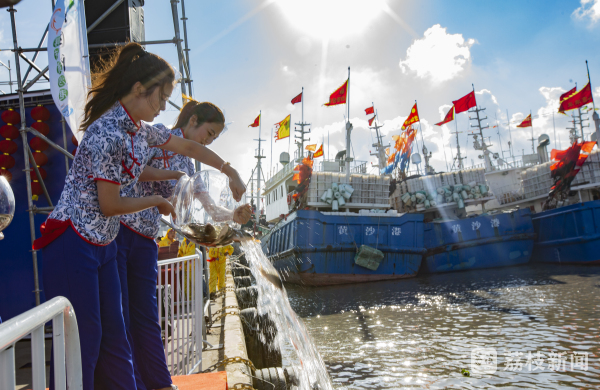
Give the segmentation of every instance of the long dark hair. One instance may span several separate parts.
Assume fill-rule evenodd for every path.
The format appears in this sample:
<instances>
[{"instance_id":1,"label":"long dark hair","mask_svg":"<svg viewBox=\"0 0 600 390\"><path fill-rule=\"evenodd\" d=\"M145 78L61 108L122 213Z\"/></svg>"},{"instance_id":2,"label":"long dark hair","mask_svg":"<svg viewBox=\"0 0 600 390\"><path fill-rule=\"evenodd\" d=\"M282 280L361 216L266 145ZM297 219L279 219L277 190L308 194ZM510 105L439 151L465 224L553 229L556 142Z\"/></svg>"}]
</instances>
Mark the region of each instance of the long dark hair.
<instances>
[{"instance_id":1,"label":"long dark hair","mask_svg":"<svg viewBox=\"0 0 600 390\"><path fill-rule=\"evenodd\" d=\"M209 123L216 123L225 124L225 118L221 109L214 104L209 102L199 102L190 100L182 108L174 128L182 128L186 126L192 116L196 115L198 119L198 125L208 122Z\"/></svg>"},{"instance_id":2,"label":"long dark hair","mask_svg":"<svg viewBox=\"0 0 600 390\"><path fill-rule=\"evenodd\" d=\"M167 84L173 84L175 80L175 74L172 67L162 58L154 54L146 52L138 43L131 42L115 52L111 59L104 63L101 70L93 75L93 86L88 95L88 100L85 106L85 118L79 129L83 131L115 104L119 100L128 94L135 83L140 82L147 90L148 95L152 94L156 87L162 91Z\"/></svg>"}]
</instances>

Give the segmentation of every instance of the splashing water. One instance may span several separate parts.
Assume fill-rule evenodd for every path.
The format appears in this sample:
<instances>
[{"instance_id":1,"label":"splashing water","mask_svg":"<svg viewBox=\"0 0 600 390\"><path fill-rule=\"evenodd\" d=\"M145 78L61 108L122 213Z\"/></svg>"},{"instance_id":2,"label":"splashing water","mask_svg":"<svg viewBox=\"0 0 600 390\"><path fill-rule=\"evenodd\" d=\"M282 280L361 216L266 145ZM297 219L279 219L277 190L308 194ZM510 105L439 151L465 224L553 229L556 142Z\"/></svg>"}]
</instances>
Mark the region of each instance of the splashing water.
<instances>
[{"instance_id":1,"label":"splashing water","mask_svg":"<svg viewBox=\"0 0 600 390\"><path fill-rule=\"evenodd\" d=\"M279 346L283 346L287 340L296 351L300 364L297 370L299 382L298 389L303 390L333 390L332 384L324 363L316 347L303 322L291 308L285 288L279 283L273 283L273 277L277 272L263 252L258 242L249 239L241 241L241 246L257 284L258 289L257 310L259 315L266 315L275 323L277 334L275 339Z\"/></svg>"}]
</instances>

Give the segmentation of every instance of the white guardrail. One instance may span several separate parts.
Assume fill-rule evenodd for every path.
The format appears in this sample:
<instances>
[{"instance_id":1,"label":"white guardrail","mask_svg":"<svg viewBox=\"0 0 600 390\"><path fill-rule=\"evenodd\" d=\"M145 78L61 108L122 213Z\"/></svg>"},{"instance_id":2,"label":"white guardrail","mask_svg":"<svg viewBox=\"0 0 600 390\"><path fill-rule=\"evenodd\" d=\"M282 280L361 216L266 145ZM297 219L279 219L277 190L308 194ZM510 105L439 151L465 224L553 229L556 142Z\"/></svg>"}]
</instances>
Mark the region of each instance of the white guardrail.
<instances>
[{"instance_id":1,"label":"white guardrail","mask_svg":"<svg viewBox=\"0 0 600 390\"><path fill-rule=\"evenodd\" d=\"M0 389L15 389L16 385L15 364L15 344L31 333L32 378L33 390L46 390L46 375L44 327L45 322L52 321L53 336L54 368L55 390L65 390L68 386L69 390L82 389L81 358L78 328L75 313L69 300L63 297L57 297L16 317L11 319L0 325Z\"/></svg>"},{"instance_id":2,"label":"white guardrail","mask_svg":"<svg viewBox=\"0 0 600 390\"><path fill-rule=\"evenodd\" d=\"M12 389L16 388L15 346L18 341L31 334L32 378L33 390L46 390L46 371L44 333L44 325L52 320L54 361L55 390L82 390L81 357L78 328L75 313L69 300L63 297L57 297L0 325L0 389ZM158 317L161 327L167 361L171 375L187 375L202 370L202 348L206 332L204 317L204 298L202 278L204 270L202 253L197 249L195 255L158 261L158 281L157 285L158 307Z\"/></svg>"},{"instance_id":3,"label":"white guardrail","mask_svg":"<svg viewBox=\"0 0 600 390\"><path fill-rule=\"evenodd\" d=\"M158 305L158 316L161 327L167 363L171 375L187 375L192 373L197 369L202 370L202 348L205 336L204 309L203 305L204 299L202 276L204 272L203 256L197 248L195 255L158 261L158 283L157 287Z\"/></svg>"}]
</instances>

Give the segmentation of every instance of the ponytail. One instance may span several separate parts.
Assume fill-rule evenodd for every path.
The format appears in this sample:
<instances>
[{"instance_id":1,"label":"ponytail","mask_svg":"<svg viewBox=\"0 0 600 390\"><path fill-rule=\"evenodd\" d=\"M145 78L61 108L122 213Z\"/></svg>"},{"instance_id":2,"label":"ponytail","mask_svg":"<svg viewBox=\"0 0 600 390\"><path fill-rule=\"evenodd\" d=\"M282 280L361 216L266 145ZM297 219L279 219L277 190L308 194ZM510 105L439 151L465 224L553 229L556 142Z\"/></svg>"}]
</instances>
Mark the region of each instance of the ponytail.
<instances>
[{"instance_id":1,"label":"ponytail","mask_svg":"<svg viewBox=\"0 0 600 390\"><path fill-rule=\"evenodd\" d=\"M209 102L198 102L190 99L182 108L174 128L182 128L186 126L193 115L197 116L198 125L202 125L204 123L216 123L225 124L225 118L220 108Z\"/></svg>"},{"instance_id":2,"label":"ponytail","mask_svg":"<svg viewBox=\"0 0 600 390\"><path fill-rule=\"evenodd\" d=\"M103 70L93 76L93 86L88 95L88 101L85 106L85 117L79 130L83 131L122 98L130 92L134 84L140 82L146 89L148 95L152 94L157 87L162 91L167 84L173 84L175 80L175 74L171 66L162 58L154 54L146 52L138 43L131 42L117 50L110 60L104 64Z\"/></svg>"}]
</instances>

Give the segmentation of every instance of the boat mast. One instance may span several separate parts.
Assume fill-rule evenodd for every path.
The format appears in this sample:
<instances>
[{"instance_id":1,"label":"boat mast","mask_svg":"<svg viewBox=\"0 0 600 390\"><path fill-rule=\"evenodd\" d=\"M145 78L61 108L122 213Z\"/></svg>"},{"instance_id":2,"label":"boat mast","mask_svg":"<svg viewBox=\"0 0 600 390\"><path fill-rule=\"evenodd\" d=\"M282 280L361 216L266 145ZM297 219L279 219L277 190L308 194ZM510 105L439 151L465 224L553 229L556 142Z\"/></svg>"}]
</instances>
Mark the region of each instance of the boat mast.
<instances>
[{"instance_id":1,"label":"boat mast","mask_svg":"<svg viewBox=\"0 0 600 390\"><path fill-rule=\"evenodd\" d=\"M346 183L350 183L350 162L353 160L350 156L351 143L351 139L350 137L352 129L353 128L349 118L350 114L350 67L348 67L348 73L347 96L347 103L346 101L347 109L346 136L346 157L345 161L346 179Z\"/></svg>"},{"instance_id":2,"label":"boat mast","mask_svg":"<svg viewBox=\"0 0 600 390\"><path fill-rule=\"evenodd\" d=\"M532 143L532 154L535 154L535 144L534 146L535 140L533 130L533 124L532 126L533 120L532 115L532 111L530 110L531 132L531 134L532 138L530 139Z\"/></svg>"},{"instance_id":3,"label":"boat mast","mask_svg":"<svg viewBox=\"0 0 600 390\"><path fill-rule=\"evenodd\" d=\"M485 111L485 108L479 108L476 103L475 109L467 112L476 114L476 118L469 117L470 120L477 119L477 126L471 125L472 128L478 128L481 139L481 144L478 143L475 134L474 147L475 149L483 151L483 156L485 164L486 171L492 171L492 165L489 156L490 153L485 142L483 135L482 130L490 127L488 126L482 126L480 121L487 119L487 115L484 119L480 117L479 112ZM472 84L473 89L473 93L475 94L474 85Z\"/></svg>"},{"instance_id":4,"label":"boat mast","mask_svg":"<svg viewBox=\"0 0 600 390\"><path fill-rule=\"evenodd\" d=\"M301 133L299 137L295 135L295 139L300 139L300 141L294 141L298 147L298 155L297 162L302 162L304 151L304 142L310 140L304 138L304 135L310 133L310 128L308 131L304 131L304 126L310 126L310 124L304 122L304 109L303 111L304 105L304 89L302 86L302 96L301 122L294 124L300 126L300 130L295 128L295 132Z\"/></svg>"},{"instance_id":5,"label":"boat mast","mask_svg":"<svg viewBox=\"0 0 600 390\"><path fill-rule=\"evenodd\" d=\"M261 149L261 141L266 141L261 139L261 129L262 121L261 112L260 110L259 115L261 118L259 122L259 138L254 140L258 142L258 149L255 158L257 159L256 174L257 189L256 194L256 200L257 198L256 207L256 223L258 227L260 217L260 191L261 169L261 159L266 157L262 156Z\"/></svg>"},{"instance_id":6,"label":"boat mast","mask_svg":"<svg viewBox=\"0 0 600 390\"><path fill-rule=\"evenodd\" d=\"M382 169L386 167L386 161L383 143L381 134L379 130L382 126L378 126L378 115L375 109L375 126L370 127L370 129L375 129L377 142L371 146L376 147L376 153L370 153L371 156L377 156L379 164L375 167ZM372 101L372 105L374 109L374 104Z\"/></svg>"},{"instance_id":7,"label":"boat mast","mask_svg":"<svg viewBox=\"0 0 600 390\"><path fill-rule=\"evenodd\" d=\"M458 161L458 167L461 171L464 167L462 161L464 159L466 159L466 157L461 157L460 147L458 135L459 133L457 125L457 120L455 114L455 126L456 130L454 134L456 135L457 151L456 157L454 159Z\"/></svg>"},{"instance_id":8,"label":"boat mast","mask_svg":"<svg viewBox=\"0 0 600 390\"><path fill-rule=\"evenodd\" d=\"M596 111L595 104L594 100L592 98L593 112L592 117L594 121L594 124L597 142L600 138L600 117ZM586 65L588 76L588 81L590 85L590 89L592 88L591 84L591 80L590 76L589 69L588 61L586 59Z\"/></svg>"}]
</instances>

